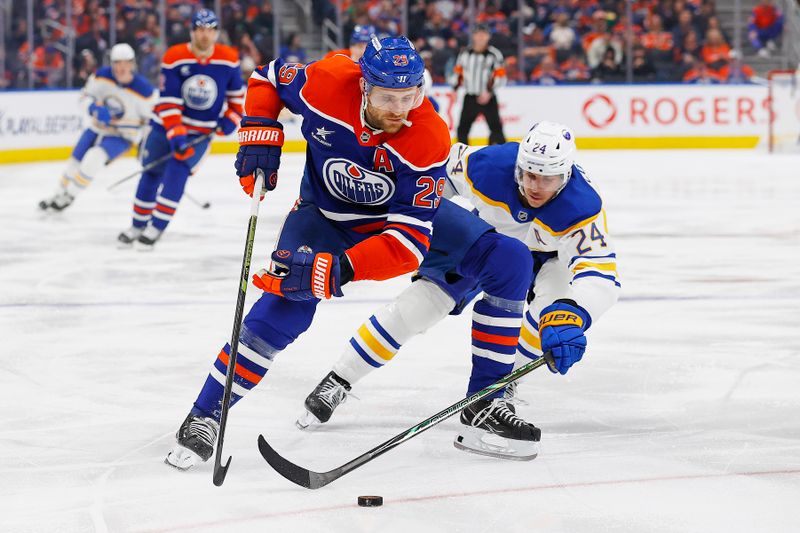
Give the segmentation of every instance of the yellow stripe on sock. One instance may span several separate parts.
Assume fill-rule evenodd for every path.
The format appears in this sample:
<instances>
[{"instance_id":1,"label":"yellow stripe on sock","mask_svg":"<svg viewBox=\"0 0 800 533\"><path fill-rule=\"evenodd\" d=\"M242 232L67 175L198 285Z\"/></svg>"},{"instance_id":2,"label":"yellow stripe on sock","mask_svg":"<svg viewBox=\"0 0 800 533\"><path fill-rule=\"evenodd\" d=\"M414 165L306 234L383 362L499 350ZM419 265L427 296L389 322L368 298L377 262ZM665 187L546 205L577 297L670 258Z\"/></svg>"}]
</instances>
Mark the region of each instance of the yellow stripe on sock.
<instances>
[{"instance_id":1,"label":"yellow stripe on sock","mask_svg":"<svg viewBox=\"0 0 800 533\"><path fill-rule=\"evenodd\" d=\"M384 347L374 336L369 330L365 324L361 324L363 325L358 329L358 333L362 340L368 345L370 349L384 360L391 360L395 354Z\"/></svg>"},{"instance_id":2,"label":"yellow stripe on sock","mask_svg":"<svg viewBox=\"0 0 800 533\"><path fill-rule=\"evenodd\" d=\"M531 332L526 326L526 323L521 327L520 336L521 338L526 341L529 345L538 350L541 350L541 343L540 339Z\"/></svg>"}]
</instances>

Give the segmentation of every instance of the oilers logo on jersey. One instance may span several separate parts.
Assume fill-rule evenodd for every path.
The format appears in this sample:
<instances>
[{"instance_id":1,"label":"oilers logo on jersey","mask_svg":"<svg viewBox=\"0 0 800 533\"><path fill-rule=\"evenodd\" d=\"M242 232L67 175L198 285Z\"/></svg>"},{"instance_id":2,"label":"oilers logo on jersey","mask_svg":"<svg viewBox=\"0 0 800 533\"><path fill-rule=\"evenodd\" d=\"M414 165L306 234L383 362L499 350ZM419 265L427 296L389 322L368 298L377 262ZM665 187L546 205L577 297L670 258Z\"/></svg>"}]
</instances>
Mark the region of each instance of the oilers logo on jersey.
<instances>
[{"instance_id":1,"label":"oilers logo on jersey","mask_svg":"<svg viewBox=\"0 0 800 533\"><path fill-rule=\"evenodd\" d=\"M330 193L343 201L360 204L373 205L380 205L385 203L394 195L395 189L394 182L385 175L365 169L348 160L339 158L332 158L326 161L323 170L324 181Z\"/></svg>"},{"instance_id":2,"label":"oilers logo on jersey","mask_svg":"<svg viewBox=\"0 0 800 533\"><path fill-rule=\"evenodd\" d=\"M197 110L204 110L208 109L213 105L217 98L218 92L217 84L212 77L202 74L197 74L186 79L182 85L181 92L186 105Z\"/></svg>"}]
</instances>

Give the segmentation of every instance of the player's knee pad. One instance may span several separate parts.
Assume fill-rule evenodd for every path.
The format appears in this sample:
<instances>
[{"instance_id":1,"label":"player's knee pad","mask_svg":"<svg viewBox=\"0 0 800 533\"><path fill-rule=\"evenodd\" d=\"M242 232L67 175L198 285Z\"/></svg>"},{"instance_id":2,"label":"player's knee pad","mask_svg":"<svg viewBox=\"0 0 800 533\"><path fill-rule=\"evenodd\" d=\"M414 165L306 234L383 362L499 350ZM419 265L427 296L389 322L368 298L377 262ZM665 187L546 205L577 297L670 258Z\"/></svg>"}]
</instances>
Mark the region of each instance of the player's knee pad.
<instances>
[{"instance_id":1,"label":"player's knee pad","mask_svg":"<svg viewBox=\"0 0 800 533\"><path fill-rule=\"evenodd\" d=\"M496 233L487 233L481 239L489 240L487 253L482 254L483 261L479 268L479 273L478 277L485 292L498 297L513 300L524 300L532 278L533 260L527 246L517 239Z\"/></svg>"},{"instance_id":2,"label":"player's knee pad","mask_svg":"<svg viewBox=\"0 0 800 533\"><path fill-rule=\"evenodd\" d=\"M400 345L412 337L425 331L446 316L455 305L454 300L443 290L433 283L423 278L414 282L391 303L379 311L375 316L378 321L394 338Z\"/></svg>"},{"instance_id":3,"label":"player's knee pad","mask_svg":"<svg viewBox=\"0 0 800 533\"><path fill-rule=\"evenodd\" d=\"M100 147L96 146L89 149L85 154L80 163L79 170L80 177L90 181L94 179L105 165L108 163L109 158L107 153Z\"/></svg>"}]
</instances>

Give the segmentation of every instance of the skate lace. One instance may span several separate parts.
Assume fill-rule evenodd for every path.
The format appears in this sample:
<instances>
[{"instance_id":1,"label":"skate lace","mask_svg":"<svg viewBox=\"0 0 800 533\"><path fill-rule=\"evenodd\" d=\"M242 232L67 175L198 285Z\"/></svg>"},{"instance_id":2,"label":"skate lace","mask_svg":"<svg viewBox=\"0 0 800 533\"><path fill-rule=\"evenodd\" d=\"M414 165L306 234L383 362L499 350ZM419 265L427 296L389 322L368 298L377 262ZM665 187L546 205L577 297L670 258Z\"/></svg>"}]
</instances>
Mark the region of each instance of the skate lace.
<instances>
[{"instance_id":1,"label":"skate lace","mask_svg":"<svg viewBox=\"0 0 800 533\"><path fill-rule=\"evenodd\" d=\"M507 424L516 427L522 426L526 423L520 418L508 407L507 402L504 398L496 398L488 405L476 414L471 423L472 427L478 427L492 415Z\"/></svg>"},{"instance_id":2,"label":"skate lace","mask_svg":"<svg viewBox=\"0 0 800 533\"><path fill-rule=\"evenodd\" d=\"M331 409L335 409L340 404L346 401L348 394L344 386L337 383L333 380L328 380L323 383L317 397Z\"/></svg>"},{"instance_id":3,"label":"skate lace","mask_svg":"<svg viewBox=\"0 0 800 533\"><path fill-rule=\"evenodd\" d=\"M195 436L200 439L205 443L212 446L216 438L217 431L211 424L200 418L190 420L187 434Z\"/></svg>"},{"instance_id":4,"label":"skate lace","mask_svg":"<svg viewBox=\"0 0 800 533\"><path fill-rule=\"evenodd\" d=\"M516 381L512 381L507 385L506 390L504 394L504 398L507 403L517 405L528 405L528 401L525 400L519 397L518 382Z\"/></svg>"}]
</instances>

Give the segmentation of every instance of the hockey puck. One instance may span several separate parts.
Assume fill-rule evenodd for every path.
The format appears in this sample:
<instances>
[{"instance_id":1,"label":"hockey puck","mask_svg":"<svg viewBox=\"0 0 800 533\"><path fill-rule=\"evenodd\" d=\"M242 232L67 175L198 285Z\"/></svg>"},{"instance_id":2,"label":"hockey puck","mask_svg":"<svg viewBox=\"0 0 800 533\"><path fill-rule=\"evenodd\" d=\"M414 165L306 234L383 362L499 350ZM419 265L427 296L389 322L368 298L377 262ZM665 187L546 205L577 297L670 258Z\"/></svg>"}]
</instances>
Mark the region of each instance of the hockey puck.
<instances>
[{"instance_id":1,"label":"hockey puck","mask_svg":"<svg viewBox=\"0 0 800 533\"><path fill-rule=\"evenodd\" d=\"M378 507L383 505L383 496L359 496L357 500L359 506L364 507Z\"/></svg>"}]
</instances>

